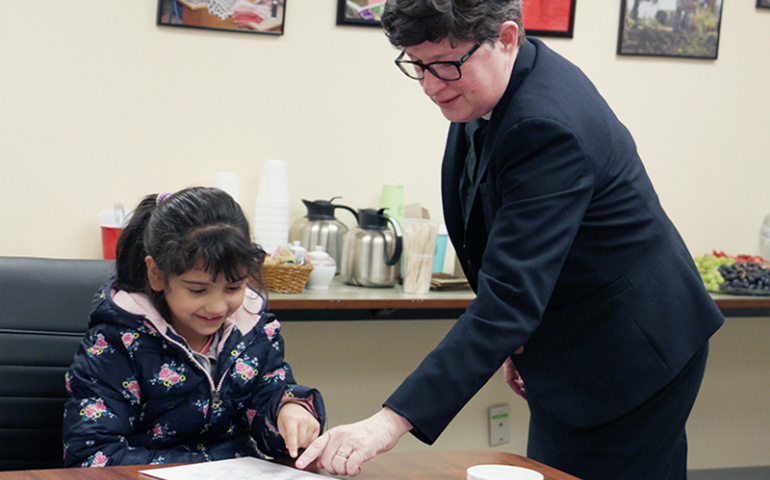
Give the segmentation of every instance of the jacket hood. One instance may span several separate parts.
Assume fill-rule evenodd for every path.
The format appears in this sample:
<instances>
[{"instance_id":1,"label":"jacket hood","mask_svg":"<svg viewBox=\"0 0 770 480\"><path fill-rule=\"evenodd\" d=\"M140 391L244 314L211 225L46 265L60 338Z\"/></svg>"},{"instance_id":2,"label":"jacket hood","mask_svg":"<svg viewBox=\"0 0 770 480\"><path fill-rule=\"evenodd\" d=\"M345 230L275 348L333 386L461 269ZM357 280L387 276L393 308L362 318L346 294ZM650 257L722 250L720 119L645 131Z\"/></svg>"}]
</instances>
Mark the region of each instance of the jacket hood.
<instances>
[{"instance_id":1,"label":"jacket hood","mask_svg":"<svg viewBox=\"0 0 770 480\"><path fill-rule=\"evenodd\" d=\"M171 332L178 336L169 322L165 320L147 295L142 293L128 292L116 288L115 281L111 281L105 284L95 298L90 317L89 329L101 323L113 324L134 329L139 325L149 322L161 335L166 335ZM237 327L240 332L249 332L261 322L266 304L265 299L248 285L245 294L243 304L234 314L225 320L220 344L226 339L233 328Z\"/></svg>"}]
</instances>

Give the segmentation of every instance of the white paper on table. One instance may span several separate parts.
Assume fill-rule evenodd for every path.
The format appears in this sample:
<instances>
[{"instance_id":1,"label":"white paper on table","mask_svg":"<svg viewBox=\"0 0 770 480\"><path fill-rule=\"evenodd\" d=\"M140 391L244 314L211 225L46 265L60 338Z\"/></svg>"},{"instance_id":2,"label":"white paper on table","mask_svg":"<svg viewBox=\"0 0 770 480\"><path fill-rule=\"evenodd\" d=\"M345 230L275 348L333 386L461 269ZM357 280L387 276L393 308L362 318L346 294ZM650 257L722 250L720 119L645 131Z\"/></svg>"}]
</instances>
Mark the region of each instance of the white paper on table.
<instances>
[{"instance_id":1,"label":"white paper on table","mask_svg":"<svg viewBox=\"0 0 770 480\"><path fill-rule=\"evenodd\" d=\"M141 475L161 480L293 480L317 480L330 478L319 474L304 471L252 457L242 457L238 458L147 470L139 471Z\"/></svg>"}]
</instances>

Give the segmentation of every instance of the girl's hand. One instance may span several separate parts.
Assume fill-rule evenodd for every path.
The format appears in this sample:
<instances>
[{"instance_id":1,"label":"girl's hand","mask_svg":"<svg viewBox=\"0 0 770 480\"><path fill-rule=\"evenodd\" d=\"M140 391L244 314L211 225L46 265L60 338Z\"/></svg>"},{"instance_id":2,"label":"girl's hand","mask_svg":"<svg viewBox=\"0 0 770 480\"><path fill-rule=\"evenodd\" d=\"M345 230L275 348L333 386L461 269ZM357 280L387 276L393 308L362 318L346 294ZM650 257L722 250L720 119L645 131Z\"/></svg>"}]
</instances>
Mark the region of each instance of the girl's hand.
<instances>
[{"instance_id":1,"label":"girl's hand","mask_svg":"<svg viewBox=\"0 0 770 480\"><path fill-rule=\"evenodd\" d=\"M298 449L307 447L319 436L320 430L320 425L318 420L306 409L300 405L293 403L286 403L280 409L278 415L278 429L292 458L296 458L298 454Z\"/></svg>"}]
</instances>

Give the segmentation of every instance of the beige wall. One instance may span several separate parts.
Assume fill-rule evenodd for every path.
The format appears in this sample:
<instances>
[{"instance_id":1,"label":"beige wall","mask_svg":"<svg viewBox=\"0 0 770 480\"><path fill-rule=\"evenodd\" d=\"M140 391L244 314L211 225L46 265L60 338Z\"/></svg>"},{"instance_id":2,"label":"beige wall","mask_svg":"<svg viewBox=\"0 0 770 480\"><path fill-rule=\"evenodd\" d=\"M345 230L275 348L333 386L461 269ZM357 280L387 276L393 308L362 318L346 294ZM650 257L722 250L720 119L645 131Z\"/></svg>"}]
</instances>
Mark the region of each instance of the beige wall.
<instances>
[{"instance_id":1,"label":"beige wall","mask_svg":"<svg viewBox=\"0 0 770 480\"><path fill-rule=\"evenodd\" d=\"M447 123L415 83L404 78L391 62L397 54L376 28L335 27L335 0L288 0L285 36L250 35L155 26L156 1L112 2L96 0L23 2L0 0L0 255L98 259L101 253L97 212L119 202L131 208L145 193L174 190L193 184L211 185L218 170L239 173L243 207L251 217L263 159L276 158L289 161L293 219L304 215L301 198L316 199L342 195L341 202L360 208L376 206L382 182L403 182L407 202L420 202L440 218L439 169ZM754 1L725 2L718 61L625 57L615 55L620 2L578 1L574 39L545 39L548 44L583 68L631 130L664 205L695 255L717 249L735 253L758 253L758 227L770 208L770 157L766 131L770 109L770 11L754 9ZM370 415L448 329L452 321L381 322L287 323L288 354L300 380L320 386L325 391L333 425ZM731 319L715 338L709 373L691 423L691 464L696 467L770 464L770 425L768 397L770 321L766 319ZM512 404L512 442L501 448L523 454L527 410L503 386L499 373L459 416L433 448L486 448L486 408L499 402ZM398 449L427 448L410 438L399 444Z\"/></svg>"}]
</instances>

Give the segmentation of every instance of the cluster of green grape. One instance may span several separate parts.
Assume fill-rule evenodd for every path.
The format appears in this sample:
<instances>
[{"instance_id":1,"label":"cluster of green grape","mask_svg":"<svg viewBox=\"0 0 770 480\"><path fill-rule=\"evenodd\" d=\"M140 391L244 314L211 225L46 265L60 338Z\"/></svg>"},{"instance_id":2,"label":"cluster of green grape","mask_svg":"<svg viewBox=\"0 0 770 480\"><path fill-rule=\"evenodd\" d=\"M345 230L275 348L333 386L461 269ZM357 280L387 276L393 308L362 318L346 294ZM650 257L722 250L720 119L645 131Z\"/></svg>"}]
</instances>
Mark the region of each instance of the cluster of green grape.
<instances>
[{"instance_id":1,"label":"cluster of green grape","mask_svg":"<svg viewBox=\"0 0 770 480\"><path fill-rule=\"evenodd\" d=\"M733 265L736 259L726 256L704 255L698 257L694 257L694 260L705 286L707 291L714 292L720 292L720 284L724 283L725 281L722 275L719 271L719 267L723 265Z\"/></svg>"}]
</instances>

